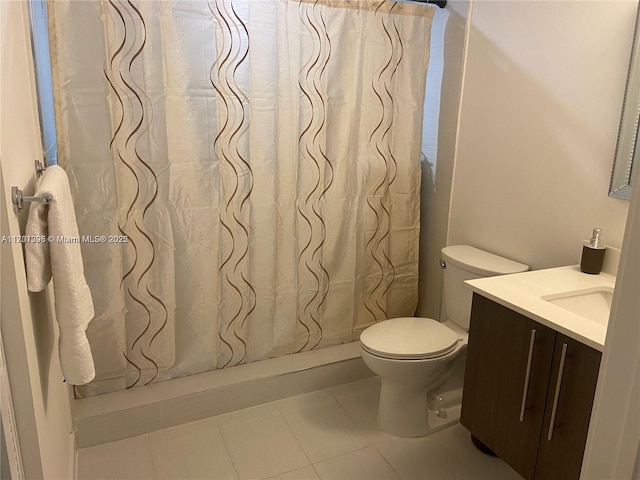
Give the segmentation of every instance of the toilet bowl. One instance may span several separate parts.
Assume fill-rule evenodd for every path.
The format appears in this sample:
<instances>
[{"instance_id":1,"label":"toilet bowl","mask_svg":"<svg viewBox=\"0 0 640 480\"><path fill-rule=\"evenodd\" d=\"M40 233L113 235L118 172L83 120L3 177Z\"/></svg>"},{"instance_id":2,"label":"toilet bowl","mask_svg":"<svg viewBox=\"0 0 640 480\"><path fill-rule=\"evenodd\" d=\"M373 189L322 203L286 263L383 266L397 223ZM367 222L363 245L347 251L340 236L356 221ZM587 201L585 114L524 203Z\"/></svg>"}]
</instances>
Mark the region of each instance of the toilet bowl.
<instances>
[{"instance_id":1,"label":"toilet bowl","mask_svg":"<svg viewBox=\"0 0 640 480\"><path fill-rule=\"evenodd\" d=\"M366 365L382 379L379 403L378 425L382 431L393 435L410 437L427 435L432 429L428 417L428 400L429 390L437 387L449 377L449 372L453 365L452 361L466 349L468 335L466 331L460 329L456 332L451 327L431 319L412 317L408 318L398 318L381 322L365 330L361 336L361 355Z\"/></svg>"},{"instance_id":2,"label":"toilet bowl","mask_svg":"<svg viewBox=\"0 0 640 480\"><path fill-rule=\"evenodd\" d=\"M464 285L465 280L487 276L521 272L528 270L528 266L469 246L451 246L442 250L442 256L445 264L443 301L445 322L427 318L407 317L383 320L365 329L360 336L361 356L366 365L382 379L378 410L378 425L381 430L394 436L413 437L426 435L456 422L459 417L459 404L451 414L438 402L442 397L437 390L444 382L451 383L452 371L464 372L459 363L464 363L468 338L468 330L471 305L471 293ZM462 388L463 374L452 380L458 389Z\"/></svg>"}]
</instances>

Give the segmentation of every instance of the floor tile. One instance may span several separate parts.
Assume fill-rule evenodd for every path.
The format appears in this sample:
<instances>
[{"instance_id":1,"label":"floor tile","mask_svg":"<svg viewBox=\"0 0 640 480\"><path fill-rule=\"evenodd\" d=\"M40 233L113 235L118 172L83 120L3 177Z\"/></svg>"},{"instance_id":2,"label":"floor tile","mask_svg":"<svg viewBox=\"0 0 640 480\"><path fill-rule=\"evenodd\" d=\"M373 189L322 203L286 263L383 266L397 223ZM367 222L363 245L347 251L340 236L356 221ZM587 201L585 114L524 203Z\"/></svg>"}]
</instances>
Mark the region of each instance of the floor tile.
<instances>
[{"instance_id":1,"label":"floor tile","mask_svg":"<svg viewBox=\"0 0 640 480\"><path fill-rule=\"evenodd\" d=\"M240 479L250 479L265 478L293 470L297 468L309 465L309 461L275 404L267 404L215 417L221 432L228 451Z\"/></svg>"},{"instance_id":2,"label":"floor tile","mask_svg":"<svg viewBox=\"0 0 640 480\"><path fill-rule=\"evenodd\" d=\"M310 460L314 463L369 446L372 442L365 432L355 424L346 412L336 400L324 390L298 396L276 402L276 404Z\"/></svg>"},{"instance_id":3,"label":"floor tile","mask_svg":"<svg viewBox=\"0 0 640 480\"><path fill-rule=\"evenodd\" d=\"M190 479L229 480L238 478L224 443L215 418L211 418L154 432L149 434L149 441L152 459L157 475L158 480L170 479L183 480Z\"/></svg>"},{"instance_id":4,"label":"floor tile","mask_svg":"<svg viewBox=\"0 0 640 480\"><path fill-rule=\"evenodd\" d=\"M454 426L433 434L432 438L441 442L454 451L461 457L472 472L471 479L484 479L489 478L503 480L518 480L522 478L517 473L501 459L487 455L478 450L471 442L469 431L459 423Z\"/></svg>"},{"instance_id":5,"label":"floor tile","mask_svg":"<svg viewBox=\"0 0 640 480\"><path fill-rule=\"evenodd\" d=\"M376 447L397 473L405 480L452 480L469 479L470 471L466 468L464 460L451 449L439 441L428 436L419 438L402 438L396 437L376 445Z\"/></svg>"},{"instance_id":6,"label":"floor tile","mask_svg":"<svg viewBox=\"0 0 640 480\"><path fill-rule=\"evenodd\" d=\"M500 459L483 454L473 447L469 439L468 432L459 424L426 437L413 439L396 437L375 446L404 480L412 480L418 479L425 480L457 480L461 479L470 480L518 480L522 478Z\"/></svg>"},{"instance_id":7,"label":"floor tile","mask_svg":"<svg viewBox=\"0 0 640 480\"><path fill-rule=\"evenodd\" d=\"M363 380L330 388L326 390L339 402L356 424L368 433L374 443L378 443L387 439L388 436L379 430L377 424L377 417L380 389L380 379L378 376Z\"/></svg>"},{"instance_id":8,"label":"floor tile","mask_svg":"<svg viewBox=\"0 0 640 480\"><path fill-rule=\"evenodd\" d=\"M288 472L271 477L266 480L320 480L320 478L317 474L313 466L308 466Z\"/></svg>"},{"instance_id":9,"label":"floor tile","mask_svg":"<svg viewBox=\"0 0 640 480\"><path fill-rule=\"evenodd\" d=\"M79 450L79 480L200 479L336 480L381 479L430 480L519 480L520 476L501 460L481 453L470 442L468 430L458 424L426 437L410 439L389 436L378 431L376 425L379 379L372 378L214 417L115 442Z\"/></svg>"},{"instance_id":10,"label":"floor tile","mask_svg":"<svg viewBox=\"0 0 640 480\"><path fill-rule=\"evenodd\" d=\"M396 473L380 454L375 447L370 447L336 457L313 465L322 480L396 480L400 478Z\"/></svg>"},{"instance_id":11,"label":"floor tile","mask_svg":"<svg viewBox=\"0 0 640 480\"><path fill-rule=\"evenodd\" d=\"M78 480L148 480L155 477L147 435L144 435L78 450Z\"/></svg>"}]
</instances>

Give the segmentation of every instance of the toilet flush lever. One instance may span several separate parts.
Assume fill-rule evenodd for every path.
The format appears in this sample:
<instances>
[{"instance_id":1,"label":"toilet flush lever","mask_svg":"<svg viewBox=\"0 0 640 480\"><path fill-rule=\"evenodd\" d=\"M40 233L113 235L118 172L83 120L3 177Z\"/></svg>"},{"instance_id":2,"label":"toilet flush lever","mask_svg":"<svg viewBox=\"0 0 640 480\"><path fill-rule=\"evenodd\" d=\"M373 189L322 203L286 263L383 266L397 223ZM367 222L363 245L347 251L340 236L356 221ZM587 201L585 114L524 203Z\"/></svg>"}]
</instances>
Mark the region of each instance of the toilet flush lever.
<instances>
[{"instance_id":1,"label":"toilet flush lever","mask_svg":"<svg viewBox=\"0 0 640 480\"><path fill-rule=\"evenodd\" d=\"M440 266L442 269L446 269L446 262L444 260L440 259L439 262L440 262Z\"/></svg>"}]
</instances>

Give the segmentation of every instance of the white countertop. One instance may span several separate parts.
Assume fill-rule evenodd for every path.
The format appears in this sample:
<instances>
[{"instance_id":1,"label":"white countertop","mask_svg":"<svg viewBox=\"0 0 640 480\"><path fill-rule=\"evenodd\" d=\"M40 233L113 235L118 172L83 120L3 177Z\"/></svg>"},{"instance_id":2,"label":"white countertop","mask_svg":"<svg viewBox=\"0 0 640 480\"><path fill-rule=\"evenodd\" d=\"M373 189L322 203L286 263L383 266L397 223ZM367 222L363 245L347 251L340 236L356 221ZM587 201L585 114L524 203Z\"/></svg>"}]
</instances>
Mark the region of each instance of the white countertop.
<instances>
[{"instance_id":1,"label":"white countertop","mask_svg":"<svg viewBox=\"0 0 640 480\"><path fill-rule=\"evenodd\" d=\"M472 290L477 293L574 339L599 351L603 350L607 327L542 299L541 297L558 293L604 286L613 288L615 284L615 276L605 273L594 275L582 273L577 265L525 272L509 275L490 277L467 281Z\"/></svg>"}]
</instances>

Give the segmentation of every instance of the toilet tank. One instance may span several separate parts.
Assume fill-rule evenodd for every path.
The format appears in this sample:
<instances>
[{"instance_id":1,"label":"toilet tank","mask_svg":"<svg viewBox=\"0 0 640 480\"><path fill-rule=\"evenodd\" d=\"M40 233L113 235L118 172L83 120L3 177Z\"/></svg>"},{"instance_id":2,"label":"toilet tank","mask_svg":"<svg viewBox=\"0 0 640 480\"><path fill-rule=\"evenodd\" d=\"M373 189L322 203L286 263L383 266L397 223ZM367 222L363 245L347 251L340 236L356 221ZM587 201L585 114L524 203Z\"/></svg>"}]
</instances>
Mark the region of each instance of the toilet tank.
<instances>
[{"instance_id":1,"label":"toilet tank","mask_svg":"<svg viewBox=\"0 0 640 480\"><path fill-rule=\"evenodd\" d=\"M466 245L455 245L446 247L441 250L442 258L445 262L443 292L443 310L441 314L441 321L452 321L466 330L469 328L472 296L472 291L464 282L472 279L523 272L528 270L530 266Z\"/></svg>"}]
</instances>

